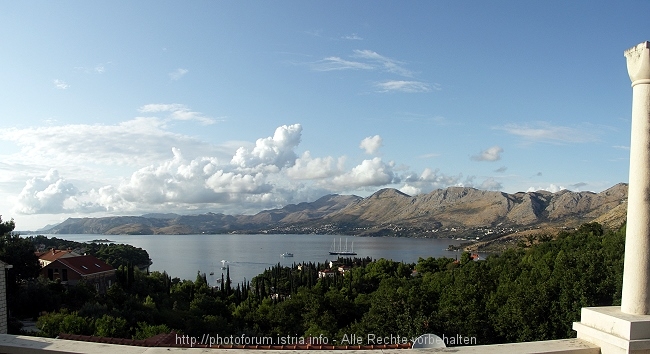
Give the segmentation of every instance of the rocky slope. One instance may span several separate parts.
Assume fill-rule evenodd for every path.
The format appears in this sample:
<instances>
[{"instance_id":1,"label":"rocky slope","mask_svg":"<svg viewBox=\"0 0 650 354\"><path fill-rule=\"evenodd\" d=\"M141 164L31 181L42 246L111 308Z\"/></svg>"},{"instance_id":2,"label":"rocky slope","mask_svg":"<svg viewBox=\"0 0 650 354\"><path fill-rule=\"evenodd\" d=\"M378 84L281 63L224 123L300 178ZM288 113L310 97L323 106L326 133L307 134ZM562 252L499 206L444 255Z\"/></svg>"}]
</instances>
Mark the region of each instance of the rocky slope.
<instances>
[{"instance_id":1,"label":"rocky slope","mask_svg":"<svg viewBox=\"0 0 650 354\"><path fill-rule=\"evenodd\" d=\"M359 200L338 211L324 217L322 222L355 223L361 226L376 228L381 225L398 225L406 227L432 228L436 229L453 228L471 229L480 228L493 228L498 226L523 227L550 225L575 226L592 221L625 203L627 196L627 184L618 184L600 193L563 191L552 193L544 191L524 193L509 194L501 192L479 190L471 188L453 187L434 191L428 194L411 197L396 190L386 189L377 192L369 197Z\"/></svg>"},{"instance_id":2,"label":"rocky slope","mask_svg":"<svg viewBox=\"0 0 650 354\"><path fill-rule=\"evenodd\" d=\"M600 220L608 226L617 227L624 221L627 196L627 184L618 184L600 193L562 191L555 193L543 191L512 194L461 187L452 187L433 191L427 194L410 196L394 189L383 189L365 198L354 196L328 195L313 202L288 205L280 209L266 210L254 215L230 215L209 213L198 215L153 214L139 217L118 217L70 219L48 231L52 233L154 234L162 233L171 234L244 232L297 233L339 233L369 235L414 236L482 236L504 234L531 228L546 227L574 227L586 222Z\"/></svg>"}]
</instances>

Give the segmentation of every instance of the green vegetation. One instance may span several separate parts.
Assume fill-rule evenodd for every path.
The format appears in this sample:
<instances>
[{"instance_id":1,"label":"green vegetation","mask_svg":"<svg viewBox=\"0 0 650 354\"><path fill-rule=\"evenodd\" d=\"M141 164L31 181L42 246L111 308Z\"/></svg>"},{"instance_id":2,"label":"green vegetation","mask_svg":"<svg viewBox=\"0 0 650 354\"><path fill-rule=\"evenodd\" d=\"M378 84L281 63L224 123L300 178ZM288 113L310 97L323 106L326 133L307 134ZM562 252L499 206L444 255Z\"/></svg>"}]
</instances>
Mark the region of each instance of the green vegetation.
<instances>
[{"instance_id":1,"label":"green vegetation","mask_svg":"<svg viewBox=\"0 0 650 354\"><path fill-rule=\"evenodd\" d=\"M129 245L123 244L107 243L101 240L98 240L103 242L87 242L83 243L65 240L54 237L50 238L40 235L37 236L29 237L25 238L37 249L45 250L53 248L56 249L70 249L75 250L81 254L88 253L104 261L115 268L122 266L127 266L131 264L144 269L152 263L146 250Z\"/></svg>"},{"instance_id":2,"label":"green vegetation","mask_svg":"<svg viewBox=\"0 0 650 354\"><path fill-rule=\"evenodd\" d=\"M25 283L21 290L22 310L35 316L42 311L48 312L37 320L42 335L55 336L60 332L111 336L141 339L175 330L180 333L197 336L204 334L263 336L321 336L339 341L346 335L355 334L365 339L369 333L379 336L397 335L412 338L423 333L451 336L475 336L479 344L543 340L573 337L572 322L578 321L581 307L620 304L623 264L625 229L605 233L600 225L592 223L572 232L563 232L555 239L528 247L523 246L474 262L466 252L458 262L450 258L421 259L414 265L382 259L338 259L338 265L350 267L342 275L335 266L332 276L320 278L318 273L330 265L309 263L284 267L278 264L249 281L232 286L227 271L218 287L208 287L205 274L198 274L194 281L171 278L164 272L142 273L129 264L118 266L117 283L104 294L97 294L92 287L77 286L69 289L42 279Z\"/></svg>"}]
</instances>

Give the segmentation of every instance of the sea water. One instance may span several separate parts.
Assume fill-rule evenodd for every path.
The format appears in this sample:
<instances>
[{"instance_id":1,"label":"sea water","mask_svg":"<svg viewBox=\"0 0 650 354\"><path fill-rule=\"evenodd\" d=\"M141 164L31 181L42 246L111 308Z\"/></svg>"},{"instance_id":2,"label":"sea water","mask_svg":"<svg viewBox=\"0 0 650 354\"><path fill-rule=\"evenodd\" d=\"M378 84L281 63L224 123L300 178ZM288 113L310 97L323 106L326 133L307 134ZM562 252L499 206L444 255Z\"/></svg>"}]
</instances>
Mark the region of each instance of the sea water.
<instances>
[{"instance_id":1,"label":"sea water","mask_svg":"<svg viewBox=\"0 0 650 354\"><path fill-rule=\"evenodd\" d=\"M252 278L278 263L285 266L305 262L324 263L336 259L336 255L328 255L334 241L338 250L339 241L344 249L347 240L348 250L354 249L358 257L384 258L411 263L417 262L418 258L439 257L460 258L459 252L451 252L446 250L450 244L457 245L462 241L447 239L415 238L372 237L320 235L229 234L215 235L109 235L88 234L62 235L45 235L80 242L104 239L131 245L145 249L152 260L151 271L166 271L170 276L192 280L196 279L197 272L206 273L209 285L216 285L222 274L226 275L226 270L222 270L222 260L229 269L233 285ZM281 257L284 252L292 253L294 257Z\"/></svg>"}]
</instances>

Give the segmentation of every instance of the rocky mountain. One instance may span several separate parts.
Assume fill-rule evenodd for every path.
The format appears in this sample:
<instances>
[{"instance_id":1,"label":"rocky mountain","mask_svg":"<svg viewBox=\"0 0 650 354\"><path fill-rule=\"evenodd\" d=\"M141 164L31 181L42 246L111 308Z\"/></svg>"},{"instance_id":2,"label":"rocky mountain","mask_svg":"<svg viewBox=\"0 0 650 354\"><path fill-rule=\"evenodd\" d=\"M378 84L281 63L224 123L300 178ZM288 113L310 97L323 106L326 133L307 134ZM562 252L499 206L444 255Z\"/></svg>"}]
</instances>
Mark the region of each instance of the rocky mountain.
<instances>
[{"instance_id":1,"label":"rocky mountain","mask_svg":"<svg viewBox=\"0 0 650 354\"><path fill-rule=\"evenodd\" d=\"M383 189L368 197L357 201L338 211L330 214L323 218L322 222L331 223L353 223L365 229L361 234L387 234L381 229L412 228L439 232L452 229L474 231L478 229L487 229L495 232L500 229L554 226L574 227L607 215L614 210L620 210L627 200L627 184L618 184L600 193L562 191L555 193L544 191L509 194L501 192L478 190L473 188L457 187L435 190L430 193L412 197L393 189ZM608 220L611 225L619 226L624 220L625 214L615 213Z\"/></svg>"},{"instance_id":2,"label":"rocky mountain","mask_svg":"<svg viewBox=\"0 0 650 354\"><path fill-rule=\"evenodd\" d=\"M152 234L229 233L337 233L367 235L413 236L473 236L497 235L529 228L550 227L574 227L586 222L601 220L608 226L617 227L624 221L627 196L627 184L618 184L600 193L562 191L555 193L543 191L510 194L496 191L487 191L464 187L451 187L416 196L410 196L395 189L383 189L365 198L355 196L327 195L313 202L288 205L282 208L262 211L254 215L230 215L210 213L197 215L153 214L138 217L134 216L95 218L71 218L49 230L50 233Z\"/></svg>"},{"instance_id":3,"label":"rocky mountain","mask_svg":"<svg viewBox=\"0 0 650 354\"><path fill-rule=\"evenodd\" d=\"M162 214L146 214L142 216L126 216L91 218L70 218L44 232L58 234L187 234L240 232L260 230L271 225L280 225L295 222L304 222L319 218L338 210L359 199L357 196L328 195L309 203L290 204L280 209L266 210L253 215L229 215L213 213L194 215Z\"/></svg>"}]
</instances>

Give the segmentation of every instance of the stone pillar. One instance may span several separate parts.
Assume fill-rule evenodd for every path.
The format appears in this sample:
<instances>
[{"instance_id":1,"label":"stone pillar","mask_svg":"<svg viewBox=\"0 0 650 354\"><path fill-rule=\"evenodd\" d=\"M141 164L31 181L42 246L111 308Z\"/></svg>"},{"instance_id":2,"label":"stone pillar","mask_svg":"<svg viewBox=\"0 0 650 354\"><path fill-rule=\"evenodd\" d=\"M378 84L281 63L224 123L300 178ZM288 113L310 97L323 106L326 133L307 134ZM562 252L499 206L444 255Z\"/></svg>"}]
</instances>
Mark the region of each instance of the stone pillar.
<instances>
[{"instance_id":1,"label":"stone pillar","mask_svg":"<svg viewBox=\"0 0 650 354\"><path fill-rule=\"evenodd\" d=\"M650 42L647 41L625 51L628 73L632 83L633 100L632 105L631 140L626 240L621 312L638 315L650 315Z\"/></svg>"},{"instance_id":2,"label":"stone pillar","mask_svg":"<svg viewBox=\"0 0 650 354\"><path fill-rule=\"evenodd\" d=\"M632 107L631 139L626 241L622 296L622 306L581 308L581 322L575 322L572 327L577 333L577 338L585 340L599 346L602 354L650 354L650 42L647 41L625 51L628 73L632 83L633 98Z\"/></svg>"},{"instance_id":3,"label":"stone pillar","mask_svg":"<svg viewBox=\"0 0 650 354\"><path fill-rule=\"evenodd\" d=\"M6 334L8 331L8 310L6 296L6 273L5 269L10 269L12 266L0 261L0 334Z\"/></svg>"}]
</instances>

